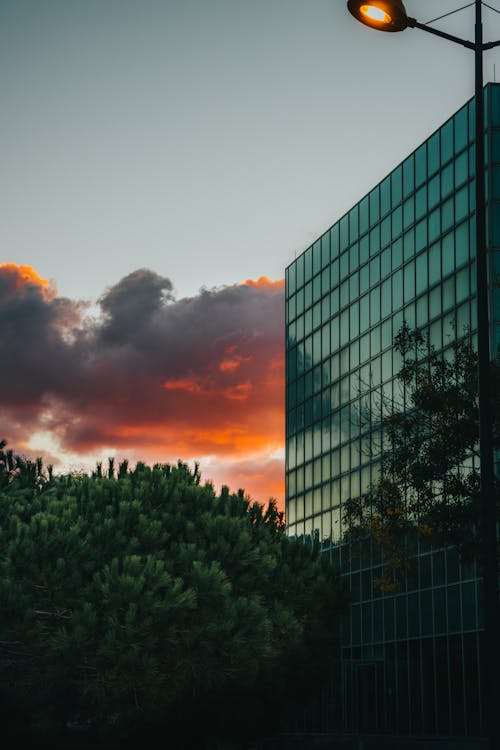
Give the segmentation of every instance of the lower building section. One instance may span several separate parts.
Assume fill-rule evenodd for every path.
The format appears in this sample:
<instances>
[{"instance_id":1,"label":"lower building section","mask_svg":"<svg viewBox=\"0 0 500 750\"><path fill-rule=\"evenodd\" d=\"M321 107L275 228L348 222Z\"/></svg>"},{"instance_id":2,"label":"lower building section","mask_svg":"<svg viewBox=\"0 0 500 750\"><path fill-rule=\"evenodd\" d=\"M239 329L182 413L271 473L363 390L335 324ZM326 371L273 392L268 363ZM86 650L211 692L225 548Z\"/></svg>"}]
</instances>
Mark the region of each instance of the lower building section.
<instances>
[{"instance_id":1,"label":"lower building section","mask_svg":"<svg viewBox=\"0 0 500 750\"><path fill-rule=\"evenodd\" d=\"M468 747L467 742L478 748L483 747L485 728L482 712L481 669L482 633L482 583L475 565L462 565L454 548L416 555L413 572L396 593L384 594L376 587L377 568L373 559L362 561L345 546L330 550L334 561L341 562L351 593L351 604L343 623L341 658L334 664L330 681L304 711L285 723L283 730L290 734L316 734L363 738L366 744L359 748L397 748L396 738L405 738L401 748L409 749L409 739L424 743L422 747Z\"/></svg>"},{"instance_id":2,"label":"lower building section","mask_svg":"<svg viewBox=\"0 0 500 750\"><path fill-rule=\"evenodd\" d=\"M229 750L488 750L489 745L486 739L481 738L417 737L398 735L390 735L380 736L367 734L354 736L323 733L285 733L277 737L270 738L247 748L233 748ZM227 750L221 748L217 750Z\"/></svg>"},{"instance_id":3,"label":"lower building section","mask_svg":"<svg viewBox=\"0 0 500 750\"><path fill-rule=\"evenodd\" d=\"M435 550L406 538L403 545L414 553L414 565L400 588L378 586L386 564L381 551L372 547L362 558L343 540L349 500L364 496L380 477L382 452L390 447L383 432L388 415L413 409L412 393L401 376L402 354L395 344L404 324L419 331L434 351L451 361L456 342L465 338L477 347L475 186L475 138L485 139L491 351L500 354L500 297L497 280L500 263L500 84L489 84L485 92L485 133L475 134L475 101L469 101L290 264L286 271L286 510L288 534L305 539L317 538L335 566L343 572L351 593L351 605L342 627L342 660L323 696L300 717L293 720L293 732L337 733L347 738L350 732L366 744L344 747L419 748L426 737L426 747L446 747L479 748L485 729L481 709L480 635L482 631L482 580L477 564L464 564L454 548ZM459 459L461 473L477 468L473 456ZM398 746L394 737L407 738Z\"/></svg>"},{"instance_id":4,"label":"lower building section","mask_svg":"<svg viewBox=\"0 0 500 750\"><path fill-rule=\"evenodd\" d=\"M463 634L420 639L384 644L378 658L366 659L360 657L360 648L346 649L342 665L343 704L342 719L344 732L439 736L472 737L481 736L482 730L479 673L479 638L477 633Z\"/></svg>"}]
</instances>

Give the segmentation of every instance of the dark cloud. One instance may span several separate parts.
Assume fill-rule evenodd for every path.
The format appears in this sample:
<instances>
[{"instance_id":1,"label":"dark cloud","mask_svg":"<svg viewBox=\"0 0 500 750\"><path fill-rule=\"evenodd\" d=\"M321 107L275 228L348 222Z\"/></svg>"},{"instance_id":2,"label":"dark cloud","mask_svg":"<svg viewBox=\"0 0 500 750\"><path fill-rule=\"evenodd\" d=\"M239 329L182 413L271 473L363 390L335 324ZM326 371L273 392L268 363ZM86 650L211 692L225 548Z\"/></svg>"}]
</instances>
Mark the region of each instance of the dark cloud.
<instances>
[{"instance_id":1,"label":"dark cloud","mask_svg":"<svg viewBox=\"0 0 500 750\"><path fill-rule=\"evenodd\" d=\"M107 445L124 454L130 453L151 460L215 457L227 462L263 461L283 445L283 365L284 313L283 283L263 279L214 290L203 290L196 297L174 300L172 281L146 269L137 270L106 291L99 301L102 314L98 319L86 318L86 304L62 298L30 268L0 265L0 412L5 438L26 444L33 432L48 430L59 439L61 447L83 455ZM245 477L252 472L246 467Z\"/></svg>"},{"instance_id":2,"label":"dark cloud","mask_svg":"<svg viewBox=\"0 0 500 750\"><path fill-rule=\"evenodd\" d=\"M105 321L99 332L100 340L111 344L120 344L125 338L127 343L141 338L142 331L150 325L153 317L163 308L165 303L174 300L172 292L173 286L171 280L161 276L148 269L138 269L127 276L106 291L99 301L101 309L105 317Z\"/></svg>"}]
</instances>

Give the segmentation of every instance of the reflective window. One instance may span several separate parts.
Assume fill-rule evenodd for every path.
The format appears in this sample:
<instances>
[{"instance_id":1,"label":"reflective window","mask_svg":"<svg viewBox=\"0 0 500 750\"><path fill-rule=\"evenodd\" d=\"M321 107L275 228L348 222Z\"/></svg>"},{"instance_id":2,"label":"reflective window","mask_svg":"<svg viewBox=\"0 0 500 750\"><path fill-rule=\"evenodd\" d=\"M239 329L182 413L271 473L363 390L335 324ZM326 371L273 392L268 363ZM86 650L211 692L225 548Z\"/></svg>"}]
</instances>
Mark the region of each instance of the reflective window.
<instances>
[{"instance_id":1,"label":"reflective window","mask_svg":"<svg viewBox=\"0 0 500 750\"><path fill-rule=\"evenodd\" d=\"M468 116L467 107L464 107L453 117L455 142L454 146L455 152L458 152L465 148L468 142Z\"/></svg>"},{"instance_id":2,"label":"reflective window","mask_svg":"<svg viewBox=\"0 0 500 750\"><path fill-rule=\"evenodd\" d=\"M344 216L340 221L339 230L339 251L341 252L346 249L349 243L349 229L348 216Z\"/></svg>"},{"instance_id":3,"label":"reflective window","mask_svg":"<svg viewBox=\"0 0 500 750\"><path fill-rule=\"evenodd\" d=\"M414 170L414 155L409 156L403 163L403 197L407 197L413 191L415 187Z\"/></svg>"},{"instance_id":4,"label":"reflective window","mask_svg":"<svg viewBox=\"0 0 500 750\"><path fill-rule=\"evenodd\" d=\"M358 497L380 473L380 417L384 410L403 405L403 388L395 376L403 364L392 343L403 322L419 327L435 347L449 357L455 337L470 327L472 343L476 343L474 185L473 102L459 111L286 269L286 465L287 521L289 533L317 533L323 546L350 577L356 602L344 632L342 647L356 669L356 680L373 669L370 691L374 713L382 695L384 708L375 731L449 734L456 731L478 736L481 730L478 703L480 679L476 648L481 615L476 569L462 566L454 549L421 552L403 590L386 596L372 583L382 559L377 551L363 560L341 543L342 505L349 496ZM487 86L488 112L495 116L498 130L488 126L487 163L490 196L488 233L495 250L492 255L495 273L500 275L500 86ZM346 692L345 711L351 718L351 728L359 726L355 696L365 689L360 684ZM500 291L495 291L495 345L500 350ZM346 672L347 683L355 673Z\"/></svg>"},{"instance_id":5,"label":"reflective window","mask_svg":"<svg viewBox=\"0 0 500 750\"><path fill-rule=\"evenodd\" d=\"M358 210L358 206L355 206L349 213L349 225L350 241L353 242L358 237L359 233Z\"/></svg>"},{"instance_id":6,"label":"reflective window","mask_svg":"<svg viewBox=\"0 0 500 750\"><path fill-rule=\"evenodd\" d=\"M453 121L451 120L445 123L441 129L441 164L443 165L453 157L454 150L453 133Z\"/></svg>"},{"instance_id":7,"label":"reflective window","mask_svg":"<svg viewBox=\"0 0 500 750\"><path fill-rule=\"evenodd\" d=\"M380 217L380 201L379 190L378 186L370 193L369 198L370 226L379 221Z\"/></svg>"}]
</instances>

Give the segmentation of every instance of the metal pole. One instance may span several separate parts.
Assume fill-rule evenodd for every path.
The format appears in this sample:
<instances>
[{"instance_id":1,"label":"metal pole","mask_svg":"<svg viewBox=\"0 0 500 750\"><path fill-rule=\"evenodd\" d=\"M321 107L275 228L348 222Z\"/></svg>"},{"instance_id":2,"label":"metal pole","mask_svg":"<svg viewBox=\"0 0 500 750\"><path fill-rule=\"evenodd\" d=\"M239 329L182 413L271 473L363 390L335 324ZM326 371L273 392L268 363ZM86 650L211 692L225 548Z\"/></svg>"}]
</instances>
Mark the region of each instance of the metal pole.
<instances>
[{"instance_id":1,"label":"metal pole","mask_svg":"<svg viewBox=\"0 0 500 750\"><path fill-rule=\"evenodd\" d=\"M487 731L490 741L491 750L500 748L498 713L496 706L495 689L498 677L497 666L498 662L497 629L498 596L496 520L496 498L491 411L490 376L490 342L488 268L486 240L484 125L482 6L481 0L475 0L475 143L476 245L478 351L478 378L481 500L480 511L483 553L484 609L484 632L482 652L482 687Z\"/></svg>"}]
</instances>

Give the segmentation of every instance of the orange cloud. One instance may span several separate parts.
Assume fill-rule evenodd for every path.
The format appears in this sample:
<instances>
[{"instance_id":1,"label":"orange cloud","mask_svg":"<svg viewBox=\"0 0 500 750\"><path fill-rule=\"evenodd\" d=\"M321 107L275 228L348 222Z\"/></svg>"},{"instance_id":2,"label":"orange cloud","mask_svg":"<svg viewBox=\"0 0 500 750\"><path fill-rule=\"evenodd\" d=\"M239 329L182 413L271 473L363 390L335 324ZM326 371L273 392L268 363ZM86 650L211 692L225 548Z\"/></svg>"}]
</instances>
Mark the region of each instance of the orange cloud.
<instances>
[{"instance_id":1,"label":"orange cloud","mask_svg":"<svg viewBox=\"0 0 500 750\"><path fill-rule=\"evenodd\" d=\"M252 497L264 501L271 495L283 502L284 461L280 456L284 445L284 312L283 283L262 278L211 291L202 290L198 296L175 301L170 280L144 268L134 272L106 291L100 301L103 317L91 321L84 319L82 303L47 294L48 284L34 271L4 263L0 268L0 360L0 418L5 436L13 446L30 443L30 435L50 434L66 453L84 458L105 450L120 459L156 461L199 460L206 478L235 487L243 487ZM33 292L29 299L22 296L29 287Z\"/></svg>"},{"instance_id":2,"label":"orange cloud","mask_svg":"<svg viewBox=\"0 0 500 750\"><path fill-rule=\"evenodd\" d=\"M246 286L250 286L254 288L261 288L279 290L284 290L285 283L284 279L273 281L266 276L262 276L255 280L248 279L241 283Z\"/></svg>"},{"instance_id":3,"label":"orange cloud","mask_svg":"<svg viewBox=\"0 0 500 750\"><path fill-rule=\"evenodd\" d=\"M252 390L252 385L249 381L245 381L247 382L237 384L229 388L224 389L224 393L225 397L231 400L247 400Z\"/></svg>"},{"instance_id":4,"label":"orange cloud","mask_svg":"<svg viewBox=\"0 0 500 750\"><path fill-rule=\"evenodd\" d=\"M27 287L32 286L38 287L42 292L46 299L50 299L56 296L56 290L52 282L42 278L30 265L18 265L14 263L0 263L0 273L4 281L8 282L11 288L12 293L18 293Z\"/></svg>"},{"instance_id":5,"label":"orange cloud","mask_svg":"<svg viewBox=\"0 0 500 750\"><path fill-rule=\"evenodd\" d=\"M236 355L231 358L224 359L219 365L220 372L232 373L239 369L242 364L246 362L250 361L250 356L245 358L238 355ZM234 346L230 348L234 350Z\"/></svg>"},{"instance_id":6,"label":"orange cloud","mask_svg":"<svg viewBox=\"0 0 500 750\"><path fill-rule=\"evenodd\" d=\"M190 394L195 394L202 393L203 389L201 385L196 380L182 379L171 379L173 380L168 380L163 383L163 387L167 390L173 390L184 391Z\"/></svg>"}]
</instances>

